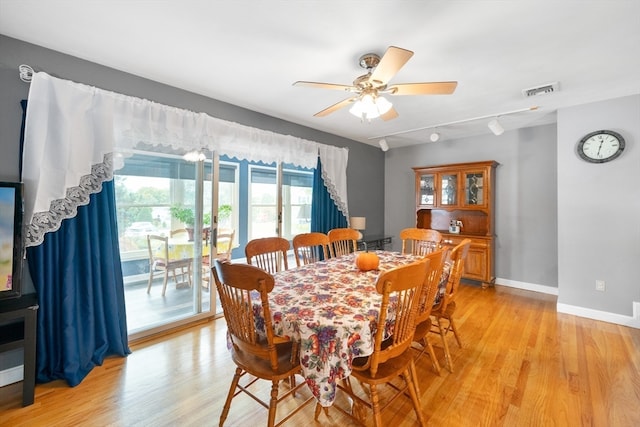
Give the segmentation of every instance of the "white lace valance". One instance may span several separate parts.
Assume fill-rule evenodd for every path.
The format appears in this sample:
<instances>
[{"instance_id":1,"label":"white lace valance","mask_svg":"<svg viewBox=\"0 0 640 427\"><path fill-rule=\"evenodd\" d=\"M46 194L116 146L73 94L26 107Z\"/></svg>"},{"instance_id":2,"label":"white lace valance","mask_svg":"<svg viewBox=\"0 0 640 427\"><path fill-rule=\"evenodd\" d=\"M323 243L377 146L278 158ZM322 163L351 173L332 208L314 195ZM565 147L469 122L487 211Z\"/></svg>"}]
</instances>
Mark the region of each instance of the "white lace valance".
<instances>
[{"instance_id":1,"label":"white lace valance","mask_svg":"<svg viewBox=\"0 0 640 427\"><path fill-rule=\"evenodd\" d=\"M203 113L197 113L56 78L40 72L33 75L28 101L23 158L23 179L25 190L25 222L27 226L28 246L39 245L45 232L56 230L60 223L45 225L53 218L58 220L75 215L75 207L81 203L68 195L82 187L81 182L92 182L96 179L111 179L114 161L112 155L115 151L139 148L141 143L168 147L183 152L206 149L240 159L270 163L283 162L313 169L320 154L325 183L341 211L348 217L346 182L347 149L330 146L288 135L283 135L215 118ZM111 169L106 173L96 174L96 170L102 171L106 167ZM65 213L61 215L56 211L61 205ZM96 185L93 192L99 191L100 185Z\"/></svg>"}]
</instances>

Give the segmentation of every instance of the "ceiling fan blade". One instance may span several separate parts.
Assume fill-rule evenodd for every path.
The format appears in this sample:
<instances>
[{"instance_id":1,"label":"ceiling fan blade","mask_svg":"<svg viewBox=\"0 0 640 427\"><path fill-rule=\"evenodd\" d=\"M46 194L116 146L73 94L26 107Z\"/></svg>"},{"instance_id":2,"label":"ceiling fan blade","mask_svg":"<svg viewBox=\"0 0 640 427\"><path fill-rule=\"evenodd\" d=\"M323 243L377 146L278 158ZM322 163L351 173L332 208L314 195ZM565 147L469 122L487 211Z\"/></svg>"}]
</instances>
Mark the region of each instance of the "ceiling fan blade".
<instances>
[{"instance_id":1,"label":"ceiling fan blade","mask_svg":"<svg viewBox=\"0 0 640 427\"><path fill-rule=\"evenodd\" d=\"M368 81L378 86L384 85L395 76L395 75L413 55L413 52L411 51L393 46L390 46L385 53L376 67L373 71Z\"/></svg>"},{"instance_id":2,"label":"ceiling fan blade","mask_svg":"<svg viewBox=\"0 0 640 427\"><path fill-rule=\"evenodd\" d=\"M379 117L383 120L386 121L396 118L397 116L398 118L398 114L396 110L392 107L389 111Z\"/></svg>"},{"instance_id":3,"label":"ceiling fan blade","mask_svg":"<svg viewBox=\"0 0 640 427\"><path fill-rule=\"evenodd\" d=\"M347 91L354 91L355 87L353 86L336 84L316 82L302 81L297 81L292 85L297 86L302 86L319 88L324 89L338 90Z\"/></svg>"},{"instance_id":4,"label":"ceiling fan blade","mask_svg":"<svg viewBox=\"0 0 640 427\"><path fill-rule=\"evenodd\" d=\"M441 95L452 94L455 90L457 86L457 81L452 81L450 82L441 82L419 83L414 83L398 84L389 86L385 92L387 92L392 95Z\"/></svg>"},{"instance_id":5,"label":"ceiling fan blade","mask_svg":"<svg viewBox=\"0 0 640 427\"><path fill-rule=\"evenodd\" d=\"M313 115L316 117L323 117L328 115L335 111L344 107L351 103L358 98L354 97L353 97L341 101Z\"/></svg>"}]
</instances>

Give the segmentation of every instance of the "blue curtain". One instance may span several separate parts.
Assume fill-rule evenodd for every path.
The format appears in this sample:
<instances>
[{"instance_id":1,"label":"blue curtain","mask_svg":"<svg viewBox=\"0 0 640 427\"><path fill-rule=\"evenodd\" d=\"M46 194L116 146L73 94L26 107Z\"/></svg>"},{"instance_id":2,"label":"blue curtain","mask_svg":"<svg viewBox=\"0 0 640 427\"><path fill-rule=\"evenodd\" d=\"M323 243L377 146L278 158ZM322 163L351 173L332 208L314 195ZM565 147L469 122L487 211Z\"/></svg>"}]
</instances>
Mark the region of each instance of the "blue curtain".
<instances>
[{"instance_id":1,"label":"blue curtain","mask_svg":"<svg viewBox=\"0 0 640 427\"><path fill-rule=\"evenodd\" d=\"M343 228L347 227L347 219L344 215L338 208L335 203L331 198L324 184L322 177L322 168L320 158L318 158L317 166L314 172L313 180L313 191L311 213L311 231L325 233L334 228Z\"/></svg>"},{"instance_id":2,"label":"blue curtain","mask_svg":"<svg viewBox=\"0 0 640 427\"><path fill-rule=\"evenodd\" d=\"M94 366L101 365L105 357L111 355L125 356L130 353L128 344L123 279L119 251L116 218L114 183L110 181L102 183L102 192L91 195L89 205L78 207L77 216L63 221L58 231L47 233L42 245L27 248L27 259L31 276L38 295L39 304L37 336L37 381L41 383L63 378L71 386L78 385Z\"/></svg>"}]
</instances>

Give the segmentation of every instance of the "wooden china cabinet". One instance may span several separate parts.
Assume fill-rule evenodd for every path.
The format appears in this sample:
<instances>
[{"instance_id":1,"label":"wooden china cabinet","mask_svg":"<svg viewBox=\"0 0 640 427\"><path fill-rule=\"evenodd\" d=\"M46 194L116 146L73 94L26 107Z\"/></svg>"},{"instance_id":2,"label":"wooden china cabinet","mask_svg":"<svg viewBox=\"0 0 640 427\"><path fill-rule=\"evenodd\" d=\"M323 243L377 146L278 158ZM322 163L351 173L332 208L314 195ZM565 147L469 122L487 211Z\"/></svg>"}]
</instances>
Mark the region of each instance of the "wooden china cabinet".
<instances>
[{"instance_id":1,"label":"wooden china cabinet","mask_svg":"<svg viewBox=\"0 0 640 427\"><path fill-rule=\"evenodd\" d=\"M494 200L493 187L495 180L495 170L498 165L495 161L474 162L411 168L415 171L416 223L417 228L428 228L437 230L443 234L443 244L452 248L467 237L472 241L465 264L464 278L481 282L483 287L495 283L494 264ZM461 229L456 233L456 225Z\"/></svg>"}]
</instances>

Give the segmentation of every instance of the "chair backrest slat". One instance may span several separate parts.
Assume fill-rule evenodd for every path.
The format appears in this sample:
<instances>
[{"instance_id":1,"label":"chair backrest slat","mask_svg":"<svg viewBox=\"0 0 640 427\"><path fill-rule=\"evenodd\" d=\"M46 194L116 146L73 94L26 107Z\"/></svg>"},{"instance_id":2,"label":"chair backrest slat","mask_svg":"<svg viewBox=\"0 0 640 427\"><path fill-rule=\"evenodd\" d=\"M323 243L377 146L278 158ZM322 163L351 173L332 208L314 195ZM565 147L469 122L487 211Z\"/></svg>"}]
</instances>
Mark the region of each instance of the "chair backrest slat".
<instances>
[{"instance_id":1,"label":"chair backrest slat","mask_svg":"<svg viewBox=\"0 0 640 427\"><path fill-rule=\"evenodd\" d=\"M289 241L280 237L268 237L250 240L245 247L245 252L247 263L258 267L272 274L284 270L288 270L288 266L287 253L290 247Z\"/></svg>"},{"instance_id":2,"label":"chair backrest slat","mask_svg":"<svg viewBox=\"0 0 640 427\"><path fill-rule=\"evenodd\" d=\"M329 254L328 250L329 244L329 239L326 234L317 232L311 232L309 233L304 233L294 236L293 241L294 254L295 254L297 266L305 265L329 258Z\"/></svg>"},{"instance_id":3,"label":"chair backrest slat","mask_svg":"<svg viewBox=\"0 0 640 427\"><path fill-rule=\"evenodd\" d=\"M417 309L430 260L425 258L410 264L401 266L382 272L376 281L376 291L382 295L382 301L378 318L373 352L365 366L370 370L371 375L375 377L379 365L403 353L412 343L416 325ZM389 310L393 310L393 330L390 338L391 344L382 348Z\"/></svg>"},{"instance_id":4,"label":"chair backrest slat","mask_svg":"<svg viewBox=\"0 0 640 427\"><path fill-rule=\"evenodd\" d=\"M430 262L422 289L422 294L419 300L416 323L419 324L429 318L442 276L444 266L446 251L442 249L440 249L426 255L425 258L430 260Z\"/></svg>"},{"instance_id":5,"label":"chair backrest slat","mask_svg":"<svg viewBox=\"0 0 640 427\"><path fill-rule=\"evenodd\" d=\"M450 270L445 292L438 306L433 308L443 312L446 310L448 304L454 301L464 270L464 265L471 243L471 239L465 239L451 250L448 262L450 263Z\"/></svg>"},{"instance_id":6,"label":"chair backrest slat","mask_svg":"<svg viewBox=\"0 0 640 427\"><path fill-rule=\"evenodd\" d=\"M216 240L216 258L230 260L233 247L233 243L235 235L235 230L231 230L217 233Z\"/></svg>"},{"instance_id":7,"label":"chair backrest slat","mask_svg":"<svg viewBox=\"0 0 640 427\"><path fill-rule=\"evenodd\" d=\"M337 228L330 230L327 234L330 242L329 246L332 257L342 256L357 251L357 241L361 236L359 231L349 228Z\"/></svg>"},{"instance_id":8,"label":"chair backrest slat","mask_svg":"<svg viewBox=\"0 0 640 427\"><path fill-rule=\"evenodd\" d=\"M278 368L278 357L274 341L274 335L268 299L268 295L274 287L274 280L272 275L258 267L244 264L233 264L227 261L214 260L214 265L212 272L227 325L230 341L237 351L244 351L266 360L270 360L271 368L276 372ZM251 296L252 292L259 292L264 321L264 330L258 331L255 324L254 303Z\"/></svg>"},{"instance_id":9,"label":"chair backrest slat","mask_svg":"<svg viewBox=\"0 0 640 427\"><path fill-rule=\"evenodd\" d=\"M150 263L152 264L158 261L162 261L165 264L169 262L168 237L164 236L154 235L147 235L148 250ZM162 256L157 255L162 252Z\"/></svg>"},{"instance_id":10,"label":"chair backrest slat","mask_svg":"<svg viewBox=\"0 0 640 427\"><path fill-rule=\"evenodd\" d=\"M438 249L442 240L442 234L436 230L419 228L406 228L400 231L400 238L402 242L402 254L424 255Z\"/></svg>"}]
</instances>

